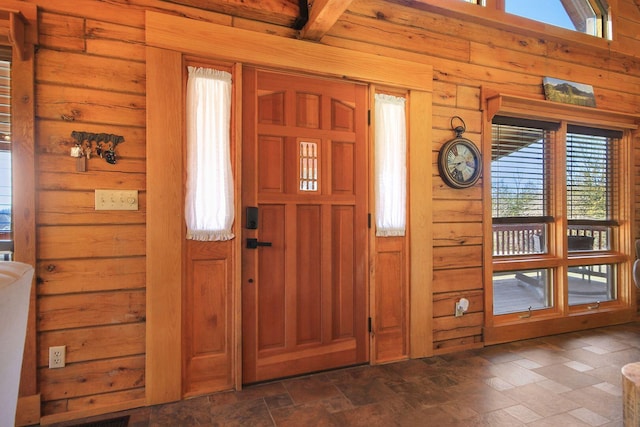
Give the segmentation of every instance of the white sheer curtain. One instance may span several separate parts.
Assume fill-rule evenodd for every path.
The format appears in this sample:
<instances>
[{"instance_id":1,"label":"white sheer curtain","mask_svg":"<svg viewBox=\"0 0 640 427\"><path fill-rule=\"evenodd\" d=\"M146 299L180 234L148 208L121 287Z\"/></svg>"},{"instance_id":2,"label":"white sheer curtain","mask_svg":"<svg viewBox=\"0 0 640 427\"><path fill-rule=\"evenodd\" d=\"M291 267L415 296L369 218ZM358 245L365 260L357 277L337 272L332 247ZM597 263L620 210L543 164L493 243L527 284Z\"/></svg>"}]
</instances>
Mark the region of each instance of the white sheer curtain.
<instances>
[{"instance_id":1,"label":"white sheer curtain","mask_svg":"<svg viewBox=\"0 0 640 427\"><path fill-rule=\"evenodd\" d=\"M376 211L376 236L404 236L406 225L406 182L407 178L406 155L406 137L405 98L382 94L375 94L375 189Z\"/></svg>"},{"instance_id":2,"label":"white sheer curtain","mask_svg":"<svg viewBox=\"0 0 640 427\"><path fill-rule=\"evenodd\" d=\"M187 174L185 208L185 214L187 229L187 239L207 241L215 241L228 240L234 237L231 229L234 219L234 190L230 154L231 75L229 72L198 67L188 67L187 98Z\"/></svg>"}]
</instances>

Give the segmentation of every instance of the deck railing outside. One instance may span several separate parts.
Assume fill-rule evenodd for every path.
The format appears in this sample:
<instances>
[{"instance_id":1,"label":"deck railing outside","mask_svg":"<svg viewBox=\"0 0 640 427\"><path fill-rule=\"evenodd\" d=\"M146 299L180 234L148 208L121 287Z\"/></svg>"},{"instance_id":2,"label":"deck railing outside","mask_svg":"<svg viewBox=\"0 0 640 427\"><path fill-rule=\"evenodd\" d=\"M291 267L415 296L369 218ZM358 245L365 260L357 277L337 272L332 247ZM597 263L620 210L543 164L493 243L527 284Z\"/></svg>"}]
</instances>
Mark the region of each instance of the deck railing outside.
<instances>
[{"instance_id":1,"label":"deck railing outside","mask_svg":"<svg viewBox=\"0 0 640 427\"><path fill-rule=\"evenodd\" d=\"M493 224L493 256L521 255L546 253L546 225L542 224ZM589 225L585 226L571 225L569 229L568 240L569 251L596 251L609 249L609 237L610 227Z\"/></svg>"}]
</instances>

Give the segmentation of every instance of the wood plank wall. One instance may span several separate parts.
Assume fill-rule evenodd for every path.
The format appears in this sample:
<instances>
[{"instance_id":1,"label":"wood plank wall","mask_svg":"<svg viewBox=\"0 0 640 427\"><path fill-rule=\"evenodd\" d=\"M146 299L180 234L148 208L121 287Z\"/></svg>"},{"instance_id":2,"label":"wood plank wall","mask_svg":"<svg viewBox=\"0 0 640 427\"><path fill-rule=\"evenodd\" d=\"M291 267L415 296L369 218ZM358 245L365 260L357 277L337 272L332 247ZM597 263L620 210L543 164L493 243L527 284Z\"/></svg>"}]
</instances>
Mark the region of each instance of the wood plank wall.
<instances>
[{"instance_id":1,"label":"wood plank wall","mask_svg":"<svg viewBox=\"0 0 640 427\"><path fill-rule=\"evenodd\" d=\"M145 78L143 13L124 13L116 7L97 6L95 2L39 2L41 43L36 58L37 239L38 375L44 415L81 411L107 404L144 399L145 356ZM97 157L87 160L86 172L76 172L75 160L68 155L74 140L70 137L72 130L121 135L125 140L115 149L119 159L112 165ZM139 211L94 211L94 189L127 189L139 191ZM67 367L58 370L48 369L48 346L67 345Z\"/></svg>"},{"instance_id":2,"label":"wood plank wall","mask_svg":"<svg viewBox=\"0 0 640 427\"><path fill-rule=\"evenodd\" d=\"M484 85L507 92L543 99L542 76L551 76L592 84L596 93L598 107L636 113L640 112L640 58L627 55L639 51L638 27L640 23L640 11L631 0L619 0L620 13L616 25L621 52L599 50L595 56L592 48L526 34L518 34L432 13L418 13L413 9L377 0L356 0L323 40L325 43L355 49L367 49L383 55L428 63L434 67L433 125L433 189L434 249L433 267L434 355L482 345L482 327L484 317L482 271L482 225L483 203L479 184L466 190L451 190L438 176L437 157L440 147L454 136L450 121L453 116L461 116L467 125L465 136L481 146L480 88ZM470 307L465 316L454 317L454 302L462 296L470 300ZM636 190L635 207L638 212L640 198ZM639 140L635 137L636 154ZM639 163L636 155L636 176Z\"/></svg>"},{"instance_id":3,"label":"wood plank wall","mask_svg":"<svg viewBox=\"0 0 640 427\"><path fill-rule=\"evenodd\" d=\"M285 36L295 36L291 29L150 0L28 0L39 6L40 44L36 59L37 177L38 376L44 415L81 413L101 406L144 403L145 301L145 282L145 95L144 9L164 10L190 17ZM377 0L357 0L321 42L434 65L433 163L433 202L434 234L434 353L449 352L482 344L483 305L482 260L482 201L480 187L454 191L445 186L437 174L436 159L440 146L453 136L449 119L456 114L465 120L468 137L480 145L481 136L480 87L484 85L529 96L541 97L541 76L552 76L593 84L599 107L640 113L640 39L640 12L633 0L620 0L616 29L618 50L593 52L588 46L580 46L486 27ZM75 160L69 157L72 130L122 135L126 141L117 147L119 162L113 166L98 158L88 160L86 172L75 172ZM139 190L139 211L94 211L94 192L96 188ZM48 346L67 344L67 369L51 370L46 367ZM635 217L640 217L640 151L635 137ZM463 296L471 300L469 314L455 319L453 302Z\"/></svg>"}]
</instances>

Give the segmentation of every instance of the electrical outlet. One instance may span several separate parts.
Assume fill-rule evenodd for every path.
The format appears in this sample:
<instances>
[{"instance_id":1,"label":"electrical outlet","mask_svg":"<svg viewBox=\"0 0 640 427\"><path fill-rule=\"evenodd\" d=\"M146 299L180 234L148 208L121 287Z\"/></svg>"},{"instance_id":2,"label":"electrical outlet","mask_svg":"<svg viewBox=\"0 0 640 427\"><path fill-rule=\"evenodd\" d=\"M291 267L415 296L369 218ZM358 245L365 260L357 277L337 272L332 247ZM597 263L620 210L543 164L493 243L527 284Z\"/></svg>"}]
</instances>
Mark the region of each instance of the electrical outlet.
<instances>
[{"instance_id":1,"label":"electrical outlet","mask_svg":"<svg viewBox=\"0 0 640 427\"><path fill-rule=\"evenodd\" d=\"M66 351L66 346L53 346L49 348L49 368L61 368L65 367Z\"/></svg>"}]
</instances>

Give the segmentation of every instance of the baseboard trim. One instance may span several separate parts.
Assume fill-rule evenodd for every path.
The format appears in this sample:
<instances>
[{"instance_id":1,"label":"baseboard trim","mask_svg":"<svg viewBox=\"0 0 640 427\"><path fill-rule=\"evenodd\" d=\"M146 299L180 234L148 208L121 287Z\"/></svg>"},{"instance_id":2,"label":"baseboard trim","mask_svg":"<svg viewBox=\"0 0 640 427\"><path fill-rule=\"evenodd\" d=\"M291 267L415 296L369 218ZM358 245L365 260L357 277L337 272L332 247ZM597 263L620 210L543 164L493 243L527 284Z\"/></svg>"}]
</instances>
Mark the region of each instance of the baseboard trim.
<instances>
[{"instance_id":1,"label":"baseboard trim","mask_svg":"<svg viewBox=\"0 0 640 427\"><path fill-rule=\"evenodd\" d=\"M107 405L89 410L77 411L42 416L40 422L41 426L50 425L56 423L93 417L95 416L124 411L131 409L138 408L146 406L146 402L144 398L111 405Z\"/></svg>"},{"instance_id":2,"label":"baseboard trim","mask_svg":"<svg viewBox=\"0 0 640 427\"><path fill-rule=\"evenodd\" d=\"M37 395L19 397L18 400L16 414L15 425L19 427L38 424L40 423L41 399L41 394L36 394Z\"/></svg>"}]
</instances>

